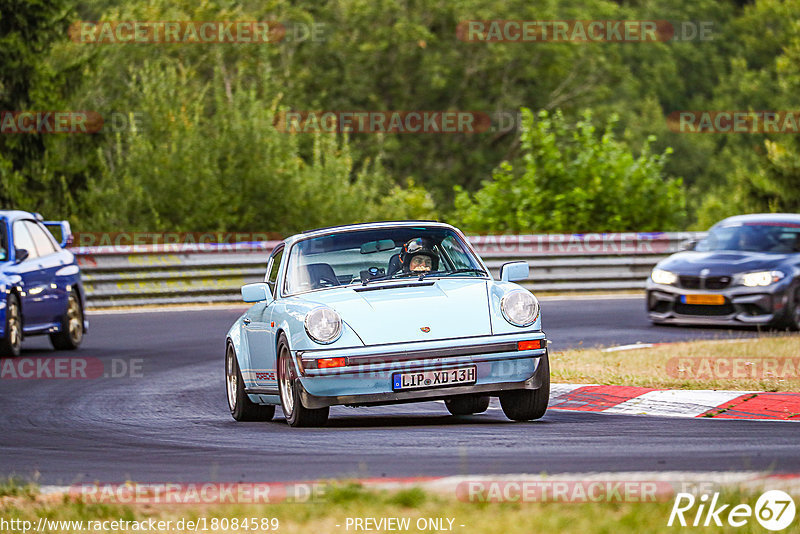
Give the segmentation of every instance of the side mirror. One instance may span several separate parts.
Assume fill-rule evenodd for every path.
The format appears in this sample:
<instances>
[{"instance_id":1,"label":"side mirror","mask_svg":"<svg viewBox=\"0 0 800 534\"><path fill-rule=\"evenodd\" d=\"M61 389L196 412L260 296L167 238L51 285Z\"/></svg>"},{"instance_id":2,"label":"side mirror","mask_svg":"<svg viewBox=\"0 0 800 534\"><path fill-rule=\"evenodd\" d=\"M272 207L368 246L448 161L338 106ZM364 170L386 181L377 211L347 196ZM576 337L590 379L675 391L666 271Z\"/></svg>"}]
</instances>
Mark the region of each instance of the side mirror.
<instances>
[{"instance_id":1,"label":"side mirror","mask_svg":"<svg viewBox=\"0 0 800 534\"><path fill-rule=\"evenodd\" d=\"M253 302L271 301L272 297L270 292L269 287L266 283L261 282L259 283L248 284L241 287L241 291L242 297L245 302Z\"/></svg>"},{"instance_id":2,"label":"side mirror","mask_svg":"<svg viewBox=\"0 0 800 534\"><path fill-rule=\"evenodd\" d=\"M15 263L20 263L26 260L29 256L29 251L25 249L15 249Z\"/></svg>"},{"instance_id":3,"label":"side mirror","mask_svg":"<svg viewBox=\"0 0 800 534\"><path fill-rule=\"evenodd\" d=\"M526 261L516 261L503 264L500 270L500 275L501 281L515 281L524 280L529 277L530 269Z\"/></svg>"},{"instance_id":4,"label":"side mirror","mask_svg":"<svg viewBox=\"0 0 800 534\"><path fill-rule=\"evenodd\" d=\"M43 221L43 225L48 229L62 248L66 248L67 246L71 245L73 241L73 237L70 226L69 221Z\"/></svg>"},{"instance_id":5,"label":"side mirror","mask_svg":"<svg viewBox=\"0 0 800 534\"><path fill-rule=\"evenodd\" d=\"M695 239L691 239L681 243L679 247L681 251L694 251L698 243L699 242Z\"/></svg>"}]
</instances>

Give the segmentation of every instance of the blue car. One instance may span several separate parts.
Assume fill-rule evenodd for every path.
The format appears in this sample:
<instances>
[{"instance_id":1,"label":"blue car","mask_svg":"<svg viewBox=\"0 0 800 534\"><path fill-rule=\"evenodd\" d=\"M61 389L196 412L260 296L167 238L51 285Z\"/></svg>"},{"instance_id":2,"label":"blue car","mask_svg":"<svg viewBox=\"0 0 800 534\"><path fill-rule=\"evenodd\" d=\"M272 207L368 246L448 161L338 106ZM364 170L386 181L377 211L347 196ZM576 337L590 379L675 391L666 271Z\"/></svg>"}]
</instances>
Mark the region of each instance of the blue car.
<instances>
[{"instance_id":1,"label":"blue car","mask_svg":"<svg viewBox=\"0 0 800 534\"><path fill-rule=\"evenodd\" d=\"M27 336L48 334L54 348L68 350L79 346L88 327L84 314L85 303L79 268L75 256L63 248L71 237L68 222L41 222L41 216L21 211L0 211L0 357L14 357L20 354L22 340ZM54 227L62 237L60 244L46 227Z\"/></svg>"},{"instance_id":2,"label":"blue car","mask_svg":"<svg viewBox=\"0 0 800 534\"><path fill-rule=\"evenodd\" d=\"M528 278L528 263L514 262L503 265L496 281L460 231L446 223L406 221L350 225L316 230L292 236L275 247L267 263L264 282L242 286L242 299L253 304L227 332L225 362L227 399L230 411L236 421L271 420L278 404L290 426L323 426L333 405L368 406L442 399L453 416L485 412L491 396L498 397L506 417L519 422L541 418L547 409L550 385L547 341L541 327L540 306L533 294L510 281Z\"/></svg>"}]
</instances>

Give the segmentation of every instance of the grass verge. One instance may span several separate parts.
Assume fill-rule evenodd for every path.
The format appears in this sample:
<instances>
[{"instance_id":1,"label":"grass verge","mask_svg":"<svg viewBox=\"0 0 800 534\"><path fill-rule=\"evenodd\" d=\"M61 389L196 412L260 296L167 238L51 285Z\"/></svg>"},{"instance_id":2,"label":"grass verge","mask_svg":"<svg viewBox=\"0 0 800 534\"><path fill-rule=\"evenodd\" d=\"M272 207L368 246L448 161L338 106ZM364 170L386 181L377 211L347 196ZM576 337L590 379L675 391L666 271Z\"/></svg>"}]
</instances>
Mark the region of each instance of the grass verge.
<instances>
[{"instance_id":1,"label":"grass verge","mask_svg":"<svg viewBox=\"0 0 800 534\"><path fill-rule=\"evenodd\" d=\"M656 502L526 503L477 503L460 501L453 495L432 494L418 488L393 491L366 489L357 483L326 486L323 496L310 503L183 505L170 504L152 505L89 504L71 497L25 493L0 497L0 518L27 521L35 529L41 517L48 519L49 532L86 532L106 521L144 522L150 519L171 522L167 528L161 525L160 532L195 531L186 527L186 521L200 521L208 528L197 531L216 532L258 532L305 533L387 532L395 530L410 532L434 532L519 534L535 532L606 532L610 533L673 532L680 526L667 527L674 500L672 495ZM353 519L401 518L408 521L406 529L355 529ZM718 503L743 504L755 507L758 494L737 491L721 491ZM750 532L763 531L752 516L744 528L700 528L705 532ZM258 528L234 528L232 520L257 519ZM141 532L141 528L110 529L111 524L94 531ZM690 525L697 511L697 505L685 514ZM800 525L795 521L784 532L800 532ZM54 524L53 521L83 521L81 524ZM182 519L184 528L177 527Z\"/></svg>"},{"instance_id":2,"label":"grass verge","mask_svg":"<svg viewBox=\"0 0 800 534\"><path fill-rule=\"evenodd\" d=\"M634 386L676 389L701 389L757 391L789 391L800 392L800 335L766 335L758 338L748 338L674 343L645 348L615 352L604 352L600 349L582 349L551 353L551 375L553 383L577 383Z\"/></svg>"}]
</instances>

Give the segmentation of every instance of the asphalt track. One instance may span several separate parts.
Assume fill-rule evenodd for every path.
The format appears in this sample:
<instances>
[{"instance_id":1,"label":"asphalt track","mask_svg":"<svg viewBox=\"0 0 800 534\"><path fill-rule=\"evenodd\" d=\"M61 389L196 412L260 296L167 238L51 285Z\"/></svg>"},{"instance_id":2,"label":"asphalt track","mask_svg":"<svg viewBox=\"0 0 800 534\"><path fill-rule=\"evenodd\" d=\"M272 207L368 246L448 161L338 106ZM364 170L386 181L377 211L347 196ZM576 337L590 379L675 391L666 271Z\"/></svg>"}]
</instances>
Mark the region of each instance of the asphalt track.
<instances>
[{"instance_id":1,"label":"asphalt track","mask_svg":"<svg viewBox=\"0 0 800 534\"><path fill-rule=\"evenodd\" d=\"M84 380L0 380L0 475L16 474L48 484L136 481L144 482L257 481L305 480L332 477L403 477L475 474L611 471L715 471L768 470L800 473L800 455L797 448L798 426L783 422L712 420L593 414L551 410L540 422L510 423L494 403L486 414L467 417L451 417L440 402L369 408L333 408L328 426L320 429L291 429L277 410L275 421L267 423L237 423L228 415L223 382L224 333L241 311L219 308L146 313L91 314L91 329L78 353L54 353L45 338L28 339L22 356L79 356L103 360L108 368L113 358L129 363L141 358L141 376ZM755 335L751 330L702 329L652 326L644 319L642 298L584 299L543 301L544 326L557 351L571 347L747 336Z\"/></svg>"}]
</instances>

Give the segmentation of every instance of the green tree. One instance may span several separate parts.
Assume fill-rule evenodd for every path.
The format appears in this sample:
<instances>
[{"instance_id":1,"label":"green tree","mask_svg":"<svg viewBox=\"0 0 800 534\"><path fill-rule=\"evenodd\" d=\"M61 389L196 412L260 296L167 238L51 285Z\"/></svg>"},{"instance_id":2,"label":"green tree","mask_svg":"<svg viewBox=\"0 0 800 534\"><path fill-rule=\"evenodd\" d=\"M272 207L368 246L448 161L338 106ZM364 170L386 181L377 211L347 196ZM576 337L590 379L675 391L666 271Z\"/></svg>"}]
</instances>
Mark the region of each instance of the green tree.
<instances>
[{"instance_id":1,"label":"green tree","mask_svg":"<svg viewBox=\"0 0 800 534\"><path fill-rule=\"evenodd\" d=\"M70 13L67 2L63 0L0 0L0 111L12 112L36 109L52 109L61 102L60 98L65 91L65 69L54 69L44 60L52 45L66 29ZM39 206L36 200L37 194L50 188L55 178L39 165L46 153L46 142L41 134L19 134L15 135L0 135L0 205L11 206L29 201L34 209Z\"/></svg>"},{"instance_id":2,"label":"green tree","mask_svg":"<svg viewBox=\"0 0 800 534\"><path fill-rule=\"evenodd\" d=\"M536 118L531 110L523 107L522 159L518 166L505 161L473 196L457 187L455 218L469 231L479 233L504 233L674 230L681 227L686 212L681 179L667 178L662 172L669 150L660 155L649 152L649 139L637 158L625 143L616 140L613 132L614 118L608 120L602 132L597 132L589 111L574 125L568 122L560 112L540 111Z\"/></svg>"}]
</instances>

